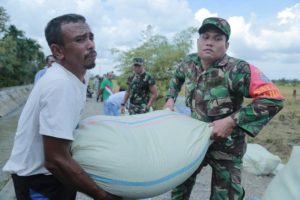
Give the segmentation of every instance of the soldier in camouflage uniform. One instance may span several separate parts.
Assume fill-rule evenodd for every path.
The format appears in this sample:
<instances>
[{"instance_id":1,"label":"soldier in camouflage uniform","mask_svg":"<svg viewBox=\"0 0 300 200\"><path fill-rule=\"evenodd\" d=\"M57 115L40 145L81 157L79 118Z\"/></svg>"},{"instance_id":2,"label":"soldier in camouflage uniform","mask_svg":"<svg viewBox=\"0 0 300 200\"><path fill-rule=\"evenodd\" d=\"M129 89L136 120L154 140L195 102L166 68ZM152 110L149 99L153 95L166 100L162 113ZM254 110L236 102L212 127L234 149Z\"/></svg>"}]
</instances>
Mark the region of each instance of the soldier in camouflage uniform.
<instances>
[{"instance_id":1,"label":"soldier in camouflage uniform","mask_svg":"<svg viewBox=\"0 0 300 200\"><path fill-rule=\"evenodd\" d=\"M129 98L129 108L128 110L130 115L136 114L140 114L149 112L150 107L152 106L157 96L157 89L155 84L155 80L149 73L145 71L143 58L134 58L133 60L134 74L129 77L127 81L128 87L126 91L121 111L123 111L124 107L128 100Z\"/></svg>"},{"instance_id":2,"label":"soldier in camouflage uniform","mask_svg":"<svg viewBox=\"0 0 300 200\"><path fill-rule=\"evenodd\" d=\"M182 85L185 83L187 92L186 101L187 106L191 109L192 117L205 122L208 122L212 128L212 138L214 142L210 146L203 162L197 171L187 180L172 191L172 199L181 200L185 200L189 199L197 174L201 171L202 167L208 164L212 167L212 173L211 192L210 199L215 200L240 200L244 198L245 193L241 183L241 176L242 158L246 150L246 145L245 136L247 134L253 137L257 135L262 128L270 121L272 117L282 109L283 105L283 97L273 83L267 79L259 69L243 60L231 57L226 54L229 45L228 41L230 34L230 26L227 21L221 18L211 17L204 20L199 30L199 37L197 41L198 53L188 55L178 65L173 77L170 82L169 90L167 91L165 107L173 109L174 103ZM244 97L253 99L252 103L246 106L242 105Z\"/></svg>"}]
</instances>

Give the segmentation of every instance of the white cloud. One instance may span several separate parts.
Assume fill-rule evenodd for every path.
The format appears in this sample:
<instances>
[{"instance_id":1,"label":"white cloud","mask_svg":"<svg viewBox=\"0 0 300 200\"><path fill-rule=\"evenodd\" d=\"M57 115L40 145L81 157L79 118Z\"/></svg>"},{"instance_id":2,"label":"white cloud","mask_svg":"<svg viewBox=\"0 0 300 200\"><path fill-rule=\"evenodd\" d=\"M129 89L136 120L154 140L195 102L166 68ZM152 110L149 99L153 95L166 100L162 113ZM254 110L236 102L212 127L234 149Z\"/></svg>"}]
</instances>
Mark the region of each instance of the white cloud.
<instances>
[{"instance_id":1,"label":"white cloud","mask_svg":"<svg viewBox=\"0 0 300 200\"><path fill-rule=\"evenodd\" d=\"M211 13L208 9L204 8L199 9L196 13L195 12L194 18L198 21L202 23L203 20L208 17L218 17L218 14L216 13Z\"/></svg>"},{"instance_id":2,"label":"white cloud","mask_svg":"<svg viewBox=\"0 0 300 200\"><path fill-rule=\"evenodd\" d=\"M44 29L48 21L57 16L68 13L78 13L84 15L87 21L95 35L96 46L99 56L97 61L99 66L106 65L110 65L107 67L113 69L114 61L112 55L109 54L109 49L114 48L118 48L123 50L131 48L137 45L141 40L141 32L146 29L147 25L152 25L156 33L170 36L194 24L193 14L189 8L186 0L148 0L144 1L136 0L83 0L54 0L50 1L42 0L1 0L11 19L10 23L16 25L19 30L24 30L26 36L37 40L42 46L45 54L51 54L44 37Z\"/></svg>"},{"instance_id":3,"label":"white cloud","mask_svg":"<svg viewBox=\"0 0 300 200\"><path fill-rule=\"evenodd\" d=\"M287 77L296 77L295 73L291 75L291 72L286 70L286 66L289 65L291 70L295 70L300 62L300 16L300 3L285 9L278 13L276 18L269 24L264 24L260 27L254 16L249 22L242 16L233 16L229 17L228 21L231 25L230 47L228 53L229 55L244 59L254 64L261 64L260 68L265 71L273 77L280 78L283 74ZM195 18L200 21L207 17L218 16L218 13L213 13L206 9L202 8L195 14ZM276 70L273 69L276 65Z\"/></svg>"},{"instance_id":4,"label":"white cloud","mask_svg":"<svg viewBox=\"0 0 300 200\"><path fill-rule=\"evenodd\" d=\"M293 6L289 8L287 8L282 11L278 13L277 17L279 20L279 24L282 25L287 24L291 24L291 23L296 21L299 22L300 20L300 15L299 17L300 9L300 3L298 3ZM298 28L300 27L298 26L297 26Z\"/></svg>"},{"instance_id":5,"label":"white cloud","mask_svg":"<svg viewBox=\"0 0 300 200\"><path fill-rule=\"evenodd\" d=\"M84 15L87 21L95 35L96 46L98 53L97 65L102 67L93 71L104 73L112 70L116 62L108 49L115 48L125 50L134 47L140 43L142 39L141 32L146 29L147 25L152 25L155 33L161 34L171 38L174 34L191 26L199 27L205 17L209 17L222 15L222 13L213 12L204 7L193 13L190 8L187 0L76 0L0 0L2 5L7 11L11 19L10 23L16 25L18 29L25 31L26 36L37 40L43 47L45 55L50 53L44 37L44 29L48 21L59 15L67 13L78 13ZM285 66L289 62L299 63L300 59L300 19L300 2L277 13L277 18L273 18L269 23L260 24L255 17L248 20L242 16L229 16L228 20L232 27L229 54L256 63L262 64L261 68L269 70L268 66L272 66L275 61L280 66ZM255 12L250 14L255 16Z\"/></svg>"}]
</instances>

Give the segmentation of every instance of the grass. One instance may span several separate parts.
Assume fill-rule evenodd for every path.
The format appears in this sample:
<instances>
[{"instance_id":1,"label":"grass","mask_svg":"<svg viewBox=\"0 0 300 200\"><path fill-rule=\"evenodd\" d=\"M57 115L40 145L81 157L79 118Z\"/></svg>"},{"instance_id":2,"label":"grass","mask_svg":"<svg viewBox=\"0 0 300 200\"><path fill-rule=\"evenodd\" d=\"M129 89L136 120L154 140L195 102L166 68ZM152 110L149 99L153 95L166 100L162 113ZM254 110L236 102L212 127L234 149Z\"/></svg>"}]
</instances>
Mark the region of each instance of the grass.
<instances>
[{"instance_id":1,"label":"grass","mask_svg":"<svg viewBox=\"0 0 300 200\"><path fill-rule=\"evenodd\" d=\"M296 89L298 93L300 92L300 86L280 86L278 87L282 94L285 98L285 103L284 107L264 128L258 135L257 137L253 138L248 137L248 143L256 143L260 144L266 148L272 153L279 156L283 162L287 162L289 158L293 145L300 145L300 99L299 95L295 99L292 94L294 89Z\"/></svg>"}]
</instances>

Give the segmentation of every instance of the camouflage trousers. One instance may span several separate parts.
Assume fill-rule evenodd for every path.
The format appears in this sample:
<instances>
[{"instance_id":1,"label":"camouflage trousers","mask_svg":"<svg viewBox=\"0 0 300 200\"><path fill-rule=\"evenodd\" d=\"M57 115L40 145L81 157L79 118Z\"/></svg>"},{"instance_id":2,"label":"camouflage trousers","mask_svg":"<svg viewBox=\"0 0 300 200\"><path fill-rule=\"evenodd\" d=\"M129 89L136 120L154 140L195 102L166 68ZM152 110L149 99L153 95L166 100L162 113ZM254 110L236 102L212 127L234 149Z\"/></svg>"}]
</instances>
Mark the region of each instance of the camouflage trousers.
<instances>
[{"instance_id":1,"label":"camouflage trousers","mask_svg":"<svg viewBox=\"0 0 300 200\"><path fill-rule=\"evenodd\" d=\"M141 114L149 112L149 109L148 109L146 104L138 105L134 104L130 104L128 110L129 114L132 115L137 114Z\"/></svg>"},{"instance_id":2,"label":"camouflage trousers","mask_svg":"<svg viewBox=\"0 0 300 200\"><path fill-rule=\"evenodd\" d=\"M214 142L209 148L204 160L196 172L182 184L175 188L172 192L172 200L188 200L189 198L196 180L197 174L200 173L201 169L208 164L212 167L212 171L211 190L210 200L242 200L244 197L244 190L241 184L241 176L242 158L246 150L246 145L245 138L241 138L237 141L233 141L219 142Z\"/></svg>"}]
</instances>

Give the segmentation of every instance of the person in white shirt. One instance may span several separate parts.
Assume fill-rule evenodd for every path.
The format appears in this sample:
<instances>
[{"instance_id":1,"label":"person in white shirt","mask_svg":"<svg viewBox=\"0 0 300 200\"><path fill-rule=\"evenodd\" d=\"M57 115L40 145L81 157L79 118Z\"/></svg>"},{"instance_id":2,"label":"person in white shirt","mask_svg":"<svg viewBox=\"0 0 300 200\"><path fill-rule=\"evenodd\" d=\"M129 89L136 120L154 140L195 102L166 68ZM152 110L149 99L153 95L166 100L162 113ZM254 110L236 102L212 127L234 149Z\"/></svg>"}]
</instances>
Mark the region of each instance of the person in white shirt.
<instances>
[{"instance_id":1,"label":"person in white shirt","mask_svg":"<svg viewBox=\"0 0 300 200\"><path fill-rule=\"evenodd\" d=\"M46 57L46 61L47 65L44 68L40 70L36 73L34 81L34 86L40 78L46 73L48 68L50 68L55 61L55 57L54 59L53 55L49 55Z\"/></svg>"},{"instance_id":2,"label":"person in white shirt","mask_svg":"<svg viewBox=\"0 0 300 200\"><path fill-rule=\"evenodd\" d=\"M94 36L85 20L83 16L75 14L67 14L52 19L47 25L45 29L46 38L51 51L55 58L56 62L38 82L33 89L20 116L14 144L11 155L4 167L3 170L11 173L15 189L17 200L38 199L61 200L74 200L76 197L76 190L80 191L98 200L111 200L117 198L101 189L87 174L72 157L70 153L70 145L73 139L73 133L80 119L80 115L84 107L86 100L86 86L84 83L84 77L86 70L94 67L97 54L95 50Z\"/></svg>"},{"instance_id":3,"label":"person in white shirt","mask_svg":"<svg viewBox=\"0 0 300 200\"><path fill-rule=\"evenodd\" d=\"M120 87L119 92L110 95L106 103L107 105L107 111L106 115L115 116L119 116L120 114L121 105L122 103L126 92L125 89L121 88Z\"/></svg>"}]
</instances>

